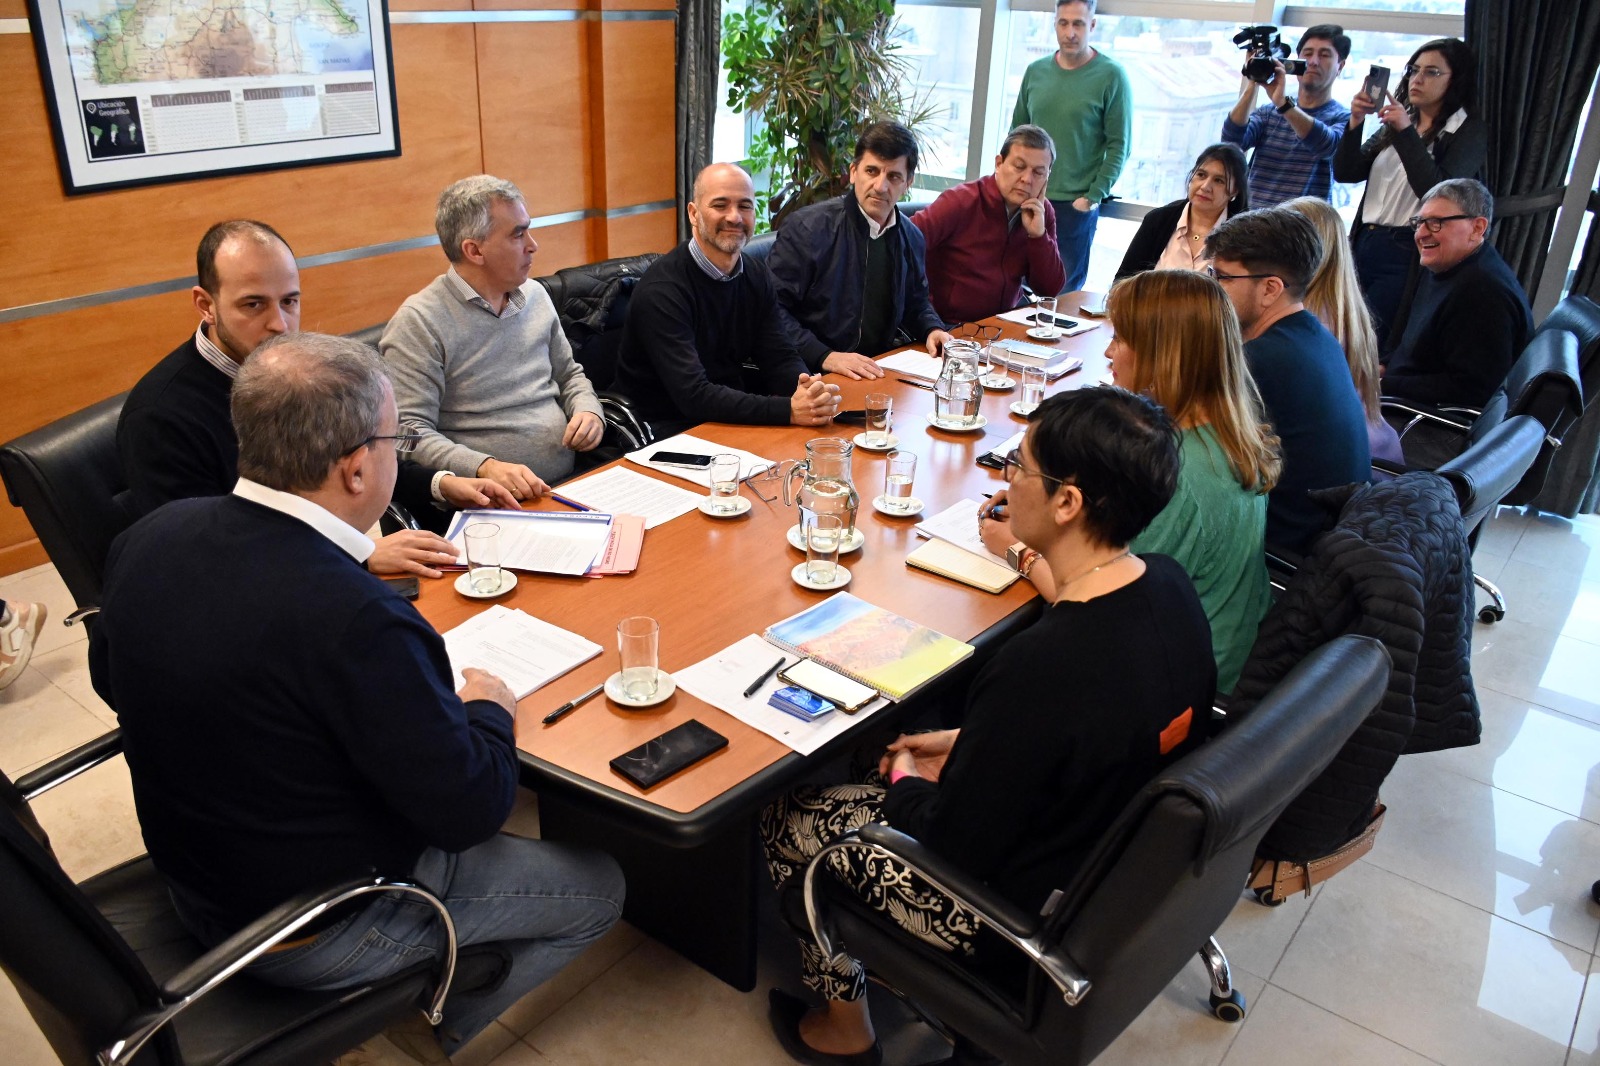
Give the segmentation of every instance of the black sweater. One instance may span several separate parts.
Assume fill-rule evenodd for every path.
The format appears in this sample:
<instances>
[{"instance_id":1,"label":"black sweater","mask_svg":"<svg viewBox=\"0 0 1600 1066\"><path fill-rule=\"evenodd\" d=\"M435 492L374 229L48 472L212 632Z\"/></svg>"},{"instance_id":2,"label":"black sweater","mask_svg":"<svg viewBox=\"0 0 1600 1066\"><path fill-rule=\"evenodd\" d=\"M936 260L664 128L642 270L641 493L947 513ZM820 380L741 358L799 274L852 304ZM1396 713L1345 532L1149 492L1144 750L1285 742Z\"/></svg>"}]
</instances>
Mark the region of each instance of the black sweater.
<instances>
[{"instance_id":1,"label":"black sweater","mask_svg":"<svg viewBox=\"0 0 1600 1066\"><path fill-rule=\"evenodd\" d=\"M638 284L630 302L614 389L629 397L645 420L696 423L704 421L781 425L789 423L791 397L805 368L780 317L770 275L763 263L742 256L743 271L730 281L715 281L700 268L684 243L652 264Z\"/></svg>"},{"instance_id":2,"label":"black sweater","mask_svg":"<svg viewBox=\"0 0 1600 1066\"><path fill-rule=\"evenodd\" d=\"M119 716L141 829L154 864L217 929L235 929L295 893L371 869L392 876L407 874L426 845L457 852L494 836L513 806L518 773L511 716L494 703L456 698L443 640L413 607L321 534L292 517L231 495L173 502L141 520L115 542L110 555L103 610L92 633L89 659L94 688Z\"/></svg>"},{"instance_id":3,"label":"black sweater","mask_svg":"<svg viewBox=\"0 0 1600 1066\"><path fill-rule=\"evenodd\" d=\"M1143 219L1115 275L1115 281L1154 268L1172 237L1187 201L1185 197L1150 211Z\"/></svg>"},{"instance_id":4,"label":"black sweater","mask_svg":"<svg viewBox=\"0 0 1600 1066\"><path fill-rule=\"evenodd\" d=\"M1101 834L1160 767L1198 741L1210 711L1216 680L1208 622L1189 578L1175 561L1163 555L1146 555L1147 573L1125 587L1086 602L1063 602L1050 607L1036 624L1007 642L977 676L968 694L964 724L937 784L915 777L903 778L889 788L884 809L891 825L911 834L1021 906L1036 910L1054 889L1064 888ZM1162 756L1161 731L1187 711L1193 711L1188 743Z\"/></svg>"}]
</instances>

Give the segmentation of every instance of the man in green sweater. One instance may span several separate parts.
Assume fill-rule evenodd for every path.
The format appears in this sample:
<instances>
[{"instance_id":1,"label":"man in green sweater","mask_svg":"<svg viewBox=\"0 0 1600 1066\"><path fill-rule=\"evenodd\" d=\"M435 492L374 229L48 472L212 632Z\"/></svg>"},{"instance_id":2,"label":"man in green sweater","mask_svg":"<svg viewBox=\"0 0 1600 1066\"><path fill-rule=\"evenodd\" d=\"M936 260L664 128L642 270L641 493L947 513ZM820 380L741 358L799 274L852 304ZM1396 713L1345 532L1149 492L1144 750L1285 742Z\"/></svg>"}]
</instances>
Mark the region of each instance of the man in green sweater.
<instances>
[{"instance_id":1,"label":"man in green sweater","mask_svg":"<svg viewBox=\"0 0 1600 1066\"><path fill-rule=\"evenodd\" d=\"M1064 292L1084 287L1100 204L1109 195L1127 159L1131 132L1132 88L1122 67L1087 43L1095 25L1095 0L1061 0L1056 7L1057 52L1029 65L1024 74L1012 119L1012 127L1030 123L1044 128L1053 138L1058 153L1046 190L1057 220L1056 236L1066 276Z\"/></svg>"}]
</instances>

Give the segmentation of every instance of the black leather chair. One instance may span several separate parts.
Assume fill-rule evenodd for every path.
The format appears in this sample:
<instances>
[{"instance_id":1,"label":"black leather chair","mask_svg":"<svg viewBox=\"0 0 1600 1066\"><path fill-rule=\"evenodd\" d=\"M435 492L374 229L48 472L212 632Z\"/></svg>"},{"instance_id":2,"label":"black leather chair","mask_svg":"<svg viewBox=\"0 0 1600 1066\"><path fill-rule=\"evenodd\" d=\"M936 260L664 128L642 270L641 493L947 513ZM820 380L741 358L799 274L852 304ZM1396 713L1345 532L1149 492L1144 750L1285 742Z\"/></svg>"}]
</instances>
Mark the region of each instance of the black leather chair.
<instances>
[{"instance_id":1,"label":"black leather chair","mask_svg":"<svg viewBox=\"0 0 1600 1066\"><path fill-rule=\"evenodd\" d=\"M1475 547L1482 524L1499 504L1513 502L1512 496L1528 482L1528 474L1548 448L1548 436L1539 421L1530 415L1519 415L1500 424L1477 440L1460 455L1434 471L1449 482L1456 492L1470 545ZM1479 621L1490 623L1503 619L1505 612L1505 597L1494 583L1474 573L1474 583L1491 596L1493 602L1478 610Z\"/></svg>"},{"instance_id":2,"label":"black leather chair","mask_svg":"<svg viewBox=\"0 0 1600 1066\"><path fill-rule=\"evenodd\" d=\"M105 564L112 541L133 519L124 499L127 487L116 448L116 427L126 396L125 392L92 405L0 446L0 469L10 502L22 509L80 609L97 605L101 599Z\"/></svg>"},{"instance_id":3,"label":"black leather chair","mask_svg":"<svg viewBox=\"0 0 1600 1066\"><path fill-rule=\"evenodd\" d=\"M455 932L442 903L421 886L376 876L360 877L288 901L209 952L191 938L176 918L167 892L146 856L116 867L77 885L71 882L56 862L27 800L121 750L115 732L13 782L0 774L0 964L58 1057L65 1063L104 1063L113 1066L294 1066L327 1061L420 1009L435 1022L450 990L488 990L504 979L510 956L493 943L456 952ZM438 912L444 949L438 958L383 981L331 993L274 988L235 971L348 900L365 902L377 893L400 893L427 900Z\"/></svg>"},{"instance_id":4,"label":"black leather chair","mask_svg":"<svg viewBox=\"0 0 1600 1066\"><path fill-rule=\"evenodd\" d=\"M1243 1000L1231 986L1225 959L1211 938L1238 900L1260 838L1291 799L1316 776L1379 700L1389 676L1389 656L1378 641L1349 635L1320 648L1288 675L1251 715L1153 779L1104 835L1074 881L1053 895L1040 915L1026 913L905 835L883 826L869 826L824 848L806 870L803 901L810 932L828 953L837 943L931 1019L1010 1066L1068 1066L1093 1060L1166 986L1198 948L1213 970L1212 1008L1228 1021L1243 1017ZM992 932L1015 949L1015 976L967 966L908 934L862 902L831 876L824 857L840 847L893 855L975 912Z\"/></svg>"},{"instance_id":5,"label":"black leather chair","mask_svg":"<svg viewBox=\"0 0 1600 1066\"><path fill-rule=\"evenodd\" d=\"M383 333L387 325L387 320L376 324L350 333L345 336L377 349Z\"/></svg>"},{"instance_id":6,"label":"black leather chair","mask_svg":"<svg viewBox=\"0 0 1600 1066\"><path fill-rule=\"evenodd\" d=\"M1570 517L1595 510L1594 500L1600 496L1600 426L1600 406L1594 402L1600 394L1600 306L1587 296L1573 294L1563 299L1540 326L1538 331L1564 330L1575 335L1580 344L1579 375L1584 401L1584 412L1562 437L1563 447L1556 454L1544 481L1544 488L1530 503L1541 510Z\"/></svg>"}]
</instances>

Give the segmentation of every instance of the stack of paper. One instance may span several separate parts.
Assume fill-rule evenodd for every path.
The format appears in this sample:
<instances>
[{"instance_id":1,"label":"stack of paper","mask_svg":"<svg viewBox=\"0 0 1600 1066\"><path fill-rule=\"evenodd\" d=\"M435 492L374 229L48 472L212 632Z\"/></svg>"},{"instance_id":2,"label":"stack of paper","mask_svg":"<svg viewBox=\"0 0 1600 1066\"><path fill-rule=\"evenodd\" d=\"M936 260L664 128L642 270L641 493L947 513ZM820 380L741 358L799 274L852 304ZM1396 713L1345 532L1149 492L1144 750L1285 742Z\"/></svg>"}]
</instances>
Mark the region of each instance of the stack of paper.
<instances>
[{"instance_id":1,"label":"stack of paper","mask_svg":"<svg viewBox=\"0 0 1600 1066\"><path fill-rule=\"evenodd\" d=\"M709 469L679 466L651 461L649 457L659 452L674 451L696 455L713 456L720 454L732 454L740 457L740 476L745 477L774 466L773 461L743 450L707 441L684 432L626 455L627 459L643 467L689 481L710 490Z\"/></svg>"},{"instance_id":2,"label":"stack of paper","mask_svg":"<svg viewBox=\"0 0 1600 1066\"><path fill-rule=\"evenodd\" d=\"M645 518L639 515L615 514L612 518L610 537L601 555L588 572L588 576L595 577L632 573L637 567L641 553L645 529Z\"/></svg>"},{"instance_id":3,"label":"stack of paper","mask_svg":"<svg viewBox=\"0 0 1600 1066\"><path fill-rule=\"evenodd\" d=\"M929 355L924 349L910 348L881 358L877 361L879 366L885 370L933 382L938 379L943 362L941 358Z\"/></svg>"},{"instance_id":4,"label":"stack of paper","mask_svg":"<svg viewBox=\"0 0 1600 1066\"><path fill-rule=\"evenodd\" d=\"M470 522L489 522L499 525L499 565L503 568L553 574L582 575L601 557L610 538L612 519L610 514L594 512L557 512L510 510L469 510L456 513L446 536L461 553L461 562L465 563L464 527Z\"/></svg>"},{"instance_id":5,"label":"stack of paper","mask_svg":"<svg viewBox=\"0 0 1600 1066\"><path fill-rule=\"evenodd\" d=\"M645 528L649 529L696 509L704 496L646 476L620 466L616 466L560 486L562 495L603 512L638 515L645 519Z\"/></svg>"},{"instance_id":6,"label":"stack of paper","mask_svg":"<svg viewBox=\"0 0 1600 1066\"><path fill-rule=\"evenodd\" d=\"M998 318L1032 327L1044 325L1045 311L1030 306L1015 309L999 314ZM1057 312L1056 323L1063 337L1072 337L1099 327L1097 323L1078 320Z\"/></svg>"},{"instance_id":7,"label":"stack of paper","mask_svg":"<svg viewBox=\"0 0 1600 1066\"><path fill-rule=\"evenodd\" d=\"M600 645L523 612L495 604L442 635L458 689L464 683L463 668L481 668L503 679L518 700L602 652Z\"/></svg>"}]
</instances>

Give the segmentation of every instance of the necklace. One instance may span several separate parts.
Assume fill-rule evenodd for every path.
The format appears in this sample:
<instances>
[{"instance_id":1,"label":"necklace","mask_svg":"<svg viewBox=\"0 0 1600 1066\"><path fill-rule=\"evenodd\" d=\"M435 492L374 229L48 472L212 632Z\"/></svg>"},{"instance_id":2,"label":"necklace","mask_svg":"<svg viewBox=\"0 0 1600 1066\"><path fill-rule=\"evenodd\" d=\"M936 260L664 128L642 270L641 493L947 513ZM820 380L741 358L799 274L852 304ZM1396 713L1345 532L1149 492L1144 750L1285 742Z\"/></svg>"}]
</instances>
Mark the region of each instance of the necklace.
<instances>
[{"instance_id":1,"label":"necklace","mask_svg":"<svg viewBox=\"0 0 1600 1066\"><path fill-rule=\"evenodd\" d=\"M1057 589L1059 594L1072 584L1090 575L1131 555L1131 549L1125 549L1115 556L1074 576L1066 581L1058 583Z\"/></svg>"}]
</instances>

